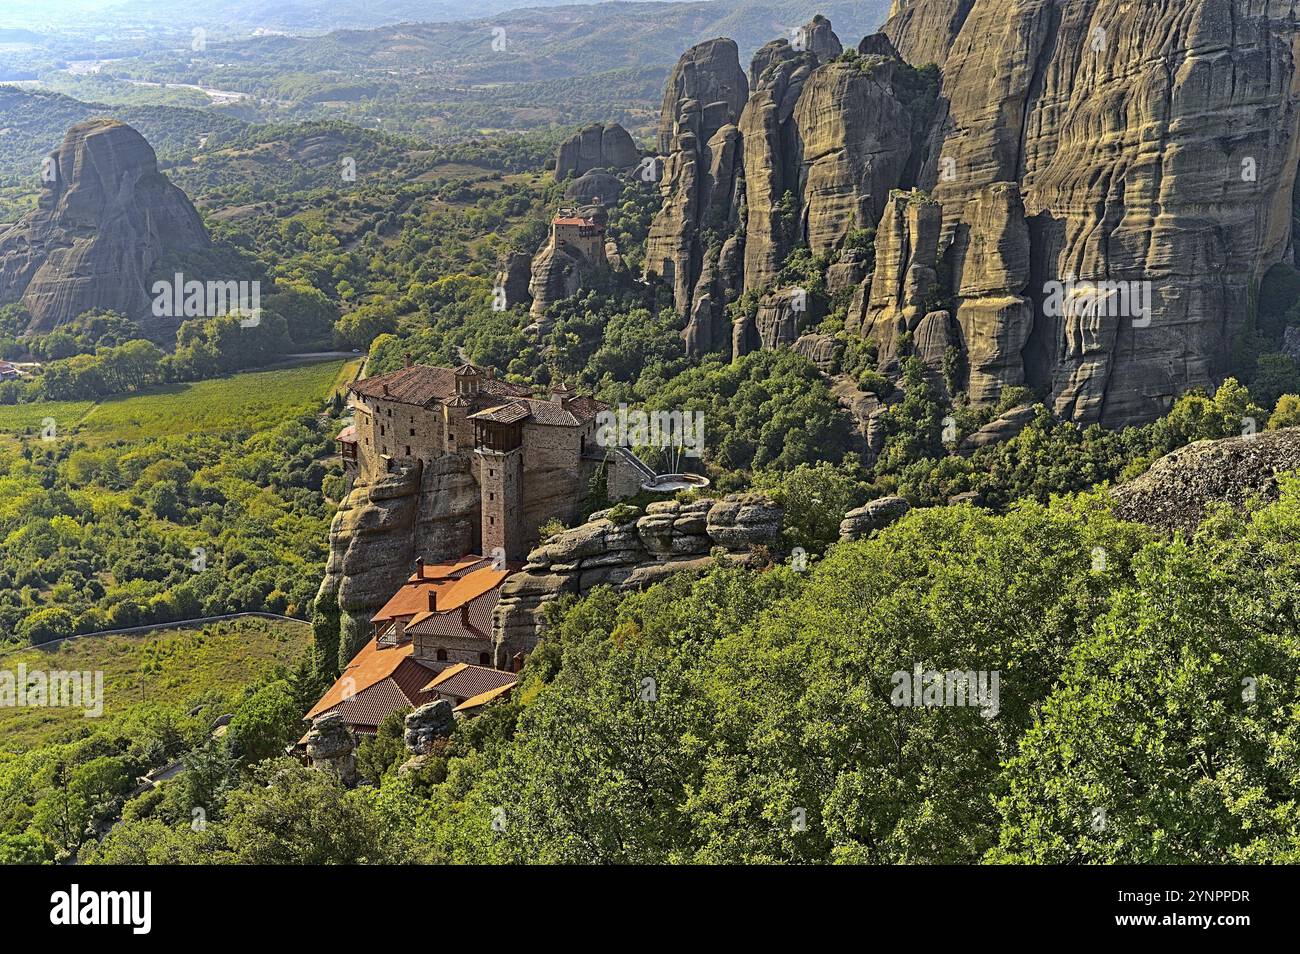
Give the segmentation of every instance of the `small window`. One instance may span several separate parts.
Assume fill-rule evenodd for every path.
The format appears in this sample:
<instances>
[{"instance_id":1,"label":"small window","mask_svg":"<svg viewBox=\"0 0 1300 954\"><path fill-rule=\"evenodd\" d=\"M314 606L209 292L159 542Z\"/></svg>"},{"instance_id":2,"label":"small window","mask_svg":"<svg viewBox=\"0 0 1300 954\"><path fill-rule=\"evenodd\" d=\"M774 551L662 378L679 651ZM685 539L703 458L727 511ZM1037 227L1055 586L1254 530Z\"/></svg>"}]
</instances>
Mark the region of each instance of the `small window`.
<instances>
[{"instance_id":1,"label":"small window","mask_svg":"<svg viewBox=\"0 0 1300 954\"><path fill-rule=\"evenodd\" d=\"M380 424L380 435L383 436L386 434L386 429L385 425Z\"/></svg>"},{"instance_id":2,"label":"small window","mask_svg":"<svg viewBox=\"0 0 1300 954\"><path fill-rule=\"evenodd\" d=\"M495 494L491 492L489 494L489 500L494 502L495 498Z\"/></svg>"},{"instance_id":3,"label":"small window","mask_svg":"<svg viewBox=\"0 0 1300 954\"><path fill-rule=\"evenodd\" d=\"M411 449L409 445L405 446L405 456L411 456Z\"/></svg>"},{"instance_id":4,"label":"small window","mask_svg":"<svg viewBox=\"0 0 1300 954\"><path fill-rule=\"evenodd\" d=\"M480 665L487 666L491 665L491 658L489 653L485 652L480 652L479 657L479 661Z\"/></svg>"},{"instance_id":5,"label":"small window","mask_svg":"<svg viewBox=\"0 0 1300 954\"><path fill-rule=\"evenodd\" d=\"M416 435L416 430L412 427L409 431L409 435L413 437Z\"/></svg>"},{"instance_id":6,"label":"small window","mask_svg":"<svg viewBox=\"0 0 1300 954\"><path fill-rule=\"evenodd\" d=\"M490 526L495 524L495 519L492 515L489 518L489 522Z\"/></svg>"},{"instance_id":7,"label":"small window","mask_svg":"<svg viewBox=\"0 0 1300 954\"><path fill-rule=\"evenodd\" d=\"M436 652L436 657L437 661L448 661L448 651L444 648L439 648Z\"/></svg>"}]
</instances>

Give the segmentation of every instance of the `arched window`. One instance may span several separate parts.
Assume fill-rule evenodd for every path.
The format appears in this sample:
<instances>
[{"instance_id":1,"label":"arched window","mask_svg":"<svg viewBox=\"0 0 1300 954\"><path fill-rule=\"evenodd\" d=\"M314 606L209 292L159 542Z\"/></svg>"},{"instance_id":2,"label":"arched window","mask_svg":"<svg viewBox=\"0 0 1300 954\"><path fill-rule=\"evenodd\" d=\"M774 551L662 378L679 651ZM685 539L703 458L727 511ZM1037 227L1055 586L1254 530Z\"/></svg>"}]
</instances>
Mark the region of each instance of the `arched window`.
<instances>
[{"instance_id":1,"label":"arched window","mask_svg":"<svg viewBox=\"0 0 1300 954\"><path fill-rule=\"evenodd\" d=\"M439 648L436 653L436 657L437 661L447 661L448 657L448 651L444 648Z\"/></svg>"},{"instance_id":2,"label":"arched window","mask_svg":"<svg viewBox=\"0 0 1300 954\"><path fill-rule=\"evenodd\" d=\"M487 652L480 652L479 658L480 665L487 666L491 665L491 655Z\"/></svg>"}]
</instances>

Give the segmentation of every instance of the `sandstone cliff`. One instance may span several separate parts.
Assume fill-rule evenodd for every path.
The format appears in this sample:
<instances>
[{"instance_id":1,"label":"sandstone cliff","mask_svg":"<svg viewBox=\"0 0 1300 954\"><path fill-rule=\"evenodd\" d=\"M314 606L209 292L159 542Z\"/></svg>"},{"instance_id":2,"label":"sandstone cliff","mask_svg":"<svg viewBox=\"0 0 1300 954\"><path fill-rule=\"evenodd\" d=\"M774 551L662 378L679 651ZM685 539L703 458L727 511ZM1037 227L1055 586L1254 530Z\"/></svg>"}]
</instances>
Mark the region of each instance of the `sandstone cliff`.
<instances>
[{"instance_id":1,"label":"sandstone cliff","mask_svg":"<svg viewBox=\"0 0 1300 954\"><path fill-rule=\"evenodd\" d=\"M846 328L876 338L884 371L896 368L900 339L934 371L942 352L960 352L959 388L978 404L993 403L1010 385L1037 387L1064 418L1116 426L1153 419L1189 386L1213 387L1252 311L1254 291L1267 268L1291 256L1291 201L1300 151L1299 11L1288 1L1189 0L1181 4L1102 0L897 0L884 30L845 52L824 19L809 24L795 41L776 39L756 52L746 80L726 41L712 41L686 53L667 86L660 121L660 150L667 156L662 205L647 246L647 275L670 285L692 355L726 346L719 313L741 292L771 293L791 249L800 244L831 260L827 284L860 283ZM876 275L864 275L844 243L855 230L876 226ZM752 320L733 329L733 353L787 342L785 333L764 342ZM721 292L723 251L739 266Z\"/></svg>"},{"instance_id":2,"label":"sandstone cliff","mask_svg":"<svg viewBox=\"0 0 1300 954\"><path fill-rule=\"evenodd\" d=\"M90 309L113 309L147 323L151 316L148 278L163 254L198 250L210 244L202 221L187 197L158 171L154 151L137 131L116 120L95 119L74 125L44 165L43 188L36 209L0 235L0 305L20 301L32 316L30 331L44 333Z\"/></svg>"},{"instance_id":3,"label":"sandstone cliff","mask_svg":"<svg viewBox=\"0 0 1300 954\"><path fill-rule=\"evenodd\" d=\"M596 169L626 169L636 165L639 159L639 153L629 133L618 123L590 124L561 143L557 150L555 176L557 180L570 176L581 176Z\"/></svg>"},{"instance_id":4,"label":"sandstone cliff","mask_svg":"<svg viewBox=\"0 0 1300 954\"><path fill-rule=\"evenodd\" d=\"M1251 289L1266 269L1286 255L1290 238L1290 201L1300 147L1297 125L1300 83L1296 60L1297 14L1292 3L1197 0L1174 4L1105 0L963 0L898 0L884 31L909 63L935 62L943 68L938 110L926 143L926 161L918 182L944 207L944 244L961 260L960 231L992 228L1022 247L1026 224L1031 236L1026 293L1014 289L1026 272L1015 250L1003 288L990 290L958 319L981 339L984 363L974 384L987 397L1017 376L1050 390L1055 411L1073 419L1117 425L1152 418L1186 387L1211 385L1248 313ZM1062 316L1044 308L1046 283L1068 280L1150 282L1150 313L1135 317L1087 307ZM1015 183L1023 199L1024 226L1013 203L973 209L996 183Z\"/></svg>"},{"instance_id":5,"label":"sandstone cliff","mask_svg":"<svg viewBox=\"0 0 1300 954\"><path fill-rule=\"evenodd\" d=\"M330 546L325 575L316 600L326 593L334 593L340 613L340 661L350 660L369 637L369 618L389 599L397 585L410 574L417 556L432 561L454 560L472 551L474 517L480 506L479 488L472 475L470 459L463 455L446 455L423 467L403 468L391 474L359 475L333 518L329 539Z\"/></svg>"},{"instance_id":6,"label":"sandstone cliff","mask_svg":"<svg viewBox=\"0 0 1300 954\"><path fill-rule=\"evenodd\" d=\"M739 494L719 500L702 500L685 504L670 500L648 504L643 515L638 511L615 523L621 508L594 513L589 522L552 537L530 553L523 571L508 578L502 586L501 597L494 614L493 637L496 665L502 665L518 651L532 649L541 630L545 605L565 594L582 595L601 584L624 590L641 588L660 581L674 572L707 570L716 557L744 563L764 560L762 548L771 553L779 544L783 510L771 500L758 494Z\"/></svg>"}]
</instances>

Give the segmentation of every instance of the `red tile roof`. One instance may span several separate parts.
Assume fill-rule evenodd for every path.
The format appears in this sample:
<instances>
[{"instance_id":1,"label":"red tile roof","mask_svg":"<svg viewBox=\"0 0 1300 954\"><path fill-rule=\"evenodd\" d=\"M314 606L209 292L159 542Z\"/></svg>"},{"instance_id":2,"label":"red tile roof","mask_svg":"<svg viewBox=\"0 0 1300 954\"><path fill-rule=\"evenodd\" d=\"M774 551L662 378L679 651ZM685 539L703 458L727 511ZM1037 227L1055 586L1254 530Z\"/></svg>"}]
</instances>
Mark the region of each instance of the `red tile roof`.
<instances>
[{"instance_id":1,"label":"red tile roof","mask_svg":"<svg viewBox=\"0 0 1300 954\"><path fill-rule=\"evenodd\" d=\"M460 663L447 668L423 686L423 691L453 696L467 700L484 692L515 684L518 680L518 674L482 666Z\"/></svg>"},{"instance_id":2,"label":"red tile roof","mask_svg":"<svg viewBox=\"0 0 1300 954\"><path fill-rule=\"evenodd\" d=\"M508 568L497 570L492 569L490 559L473 557L451 564L439 564L426 567L411 576L370 620L375 623L381 623L400 617L411 617L409 625L413 625L435 614L429 610L429 594L435 595L436 615L458 610L461 606L499 586L512 571Z\"/></svg>"},{"instance_id":3,"label":"red tile roof","mask_svg":"<svg viewBox=\"0 0 1300 954\"><path fill-rule=\"evenodd\" d=\"M421 688L429 680L434 671L412 658L413 643L405 643L399 646L380 646L373 637L351 661L334 684L306 715L305 719L312 720L329 711L337 710L348 724L377 727L384 717L399 708L417 706L433 698Z\"/></svg>"},{"instance_id":4,"label":"red tile roof","mask_svg":"<svg viewBox=\"0 0 1300 954\"><path fill-rule=\"evenodd\" d=\"M350 391L363 396L422 406L456 397L457 370L419 365L413 365L389 374L366 378L353 384ZM485 395L505 397L530 395L529 387L489 378L484 373L479 382L479 391Z\"/></svg>"}]
</instances>

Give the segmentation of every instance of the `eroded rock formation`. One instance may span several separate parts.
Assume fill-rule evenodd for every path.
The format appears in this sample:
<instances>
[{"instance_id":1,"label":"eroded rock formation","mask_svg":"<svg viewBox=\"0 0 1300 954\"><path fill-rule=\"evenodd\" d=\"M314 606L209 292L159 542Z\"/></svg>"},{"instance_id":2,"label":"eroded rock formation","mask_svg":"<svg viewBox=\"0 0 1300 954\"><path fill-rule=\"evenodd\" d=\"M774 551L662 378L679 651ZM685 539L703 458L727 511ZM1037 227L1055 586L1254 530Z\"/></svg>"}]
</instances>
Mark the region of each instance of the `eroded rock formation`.
<instances>
[{"instance_id":1,"label":"eroded rock formation","mask_svg":"<svg viewBox=\"0 0 1300 954\"><path fill-rule=\"evenodd\" d=\"M1280 476L1300 470L1300 428L1289 428L1237 438L1199 441L1158 459L1145 474L1111 490L1119 517L1170 530L1193 530L1213 505L1224 504L1241 511L1253 500L1265 502L1278 498Z\"/></svg>"},{"instance_id":2,"label":"eroded rock formation","mask_svg":"<svg viewBox=\"0 0 1300 954\"><path fill-rule=\"evenodd\" d=\"M826 272L831 295L857 287L846 330L875 338L886 374L917 346L933 376L943 352L959 350L953 383L977 404L993 404L1009 386L1031 385L1065 418L1116 426L1151 420L1186 388L1214 386L1252 309L1252 290L1269 267L1291 256L1291 199L1300 152L1300 76L1296 51L1300 15L1291 3L1195 0L1180 5L1118 0L898 0L884 29L845 53L824 19L760 48L746 80L721 40L688 51L667 87L660 123L660 148L667 156L663 205L654 223L646 272L670 285L694 354L718 345L718 313L739 291L770 292L795 245L833 258L853 232L875 226L875 274L847 255ZM740 278L721 294L706 246L715 238L741 253ZM732 330L734 356L762 346L757 320L740 320ZM717 142L728 158L716 161L710 143L729 123L736 128Z\"/></svg>"},{"instance_id":3,"label":"eroded rock formation","mask_svg":"<svg viewBox=\"0 0 1300 954\"><path fill-rule=\"evenodd\" d=\"M593 513L589 522L554 536L530 553L523 571L506 579L494 614L493 635L495 657L500 661L532 648L542 627L543 606L565 594L583 595L602 583L620 590L641 589L680 571L704 571L718 558L739 562L764 561L761 548L773 552L779 545L783 510L771 500L758 494L740 494L717 500L655 502L617 523L613 521L622 508Z\"/></svg>"},{"instance_id":4,"label":"eroded rock formation","mask_svg":"<svg viewBox=\"0 0 1300 954\"><path fill-rule=\"evenodd\" d=\"M355 756L356 740L340 712L328 712L315 720L305 737L306 753L314 768L335 773L344 785L351 786L357 781Z\"/></svg>"},{"instance_id":5,"label":"eroded rock formation","mask_svg":"<svg viewBox=\"0 0 1300 954\"><path fill-rule=\"evenodd\" d=\"M199 215L183 192L158 171L155 153L146 140L130 126L115 120L93 119L71 126L59 148L49 156L43 167L43 186L37 208L0 235L0 305L20 301L32 316L29 331L44 333L90 309L115 310L149 325L153 322L148 281L165 253L182 253L208 247L209 239Z\"/></svg>"},{"instance_id":6,"label":"eroded rock formation","mask_svg":"<svg viewBox=\"0 0 1300 954\"><path fill-rule=\"evenodd\" d=\"M480 492L471 472L471 461L464 455L445 455L422 467L400 467L392 473L359 476L333 517L330 533L330 550L320 594L334 593L340 612L340 666L352 658L370 636L369 618L392 594L396 582L406 578L417 556L433 561L454 560L472 551L474 516L480 508Z\"/></svg>"},{"instance_id":7,"label":"eroded rock formation","mask_svg":"<svg viewBox=\"0 0 1300 954\"><path fill-rule=\"evenodd\" d=\"M927 160L918 180L943 207L945 245L992 210L971 211L996 183L1016 183L1031 237L1028 291L1003 295L992 289L958 320L977 335L972 384L986 399L1017 375L1051 391L1054 410L1072 419L1118 425L1152 418L1189 386L1211 386L1249 312L1250 289L1267 268L1284 257L1290 241L1290 200L1300 148L1297 127L1300 92L1295 51L1297 13L1290 3L1198 0L1177 4L1100 0L1012 3L1001 0L899 0L884 31L909 63L936 62L943 71L938 110L926 144ZM1074 314L1044 308L1045 285L1068 280L1149 283L1149 314L1113 314L1111 308L1086 308ZM992 226L1017 246L1023 226Z\"/></svg>"},{"instance_id":8,"label":"eroded rock formation","mask_svg":"<svg viewBox=\"0 0 1300 954\"><path fill-rule=\"evenodd\" d=\"M636 165L639 159L639 153L629 133L618 123L595 124L587 126L561 143L557 150L555 176L557 180L570 175L579 177L595 169L626 169Z\"/></svg>"}]
</instances>

